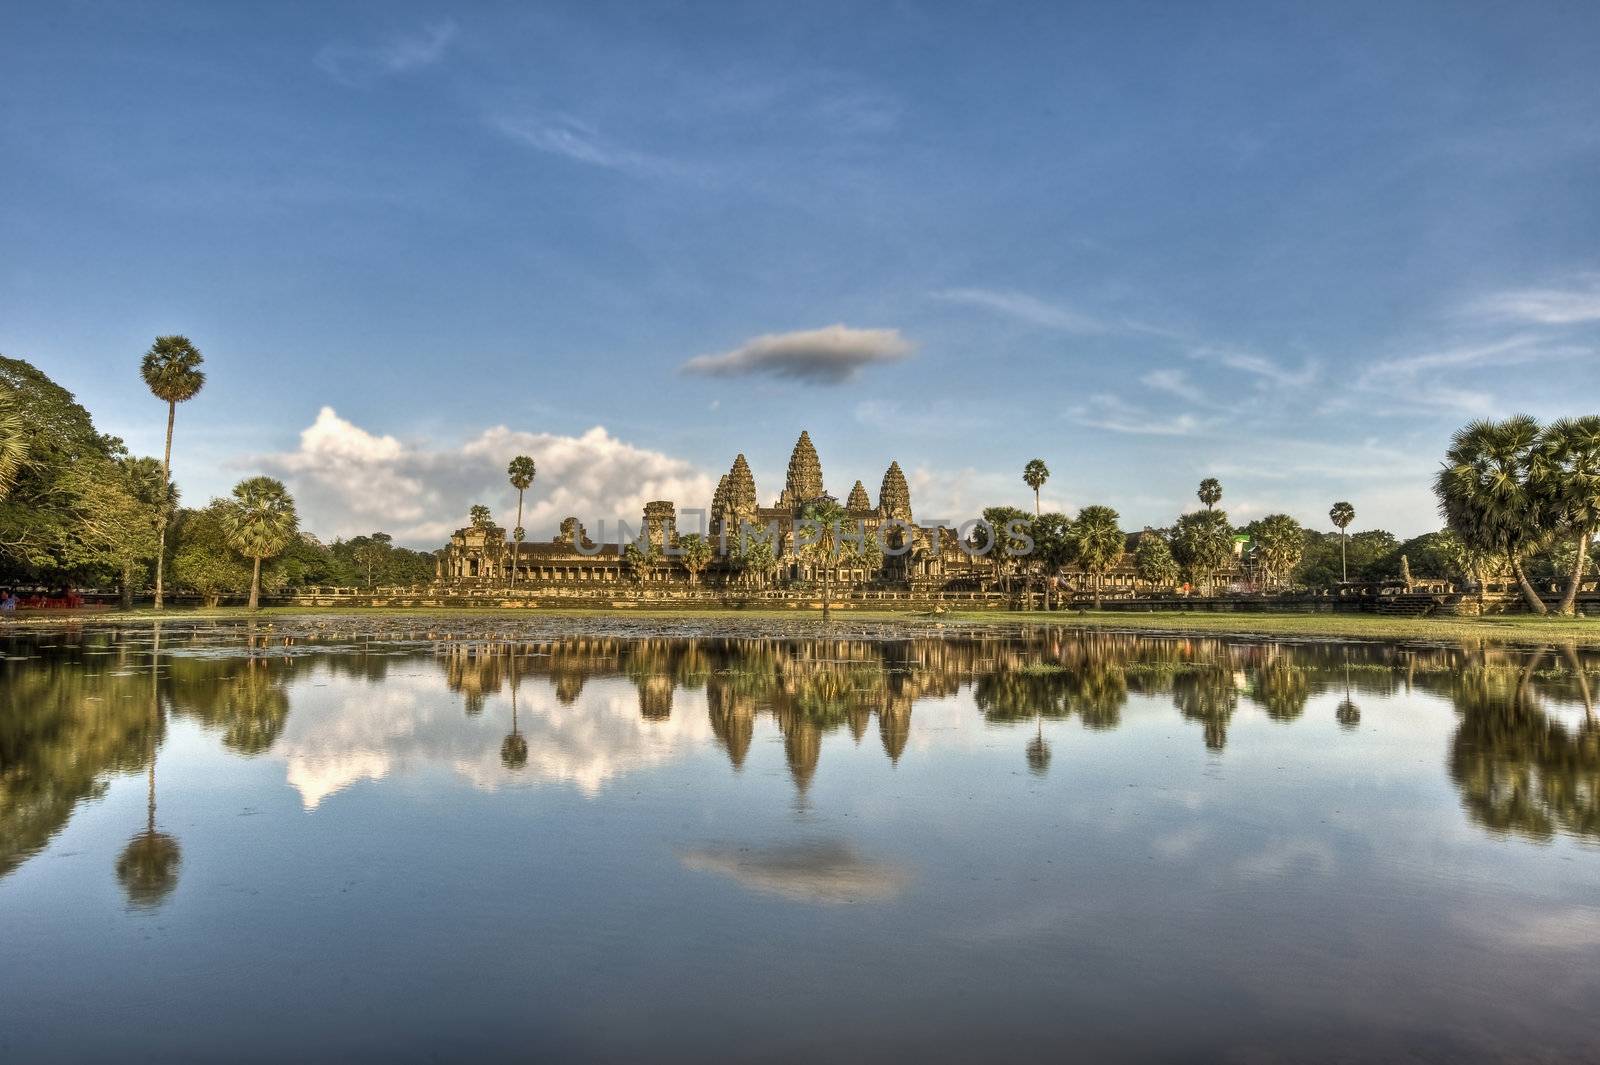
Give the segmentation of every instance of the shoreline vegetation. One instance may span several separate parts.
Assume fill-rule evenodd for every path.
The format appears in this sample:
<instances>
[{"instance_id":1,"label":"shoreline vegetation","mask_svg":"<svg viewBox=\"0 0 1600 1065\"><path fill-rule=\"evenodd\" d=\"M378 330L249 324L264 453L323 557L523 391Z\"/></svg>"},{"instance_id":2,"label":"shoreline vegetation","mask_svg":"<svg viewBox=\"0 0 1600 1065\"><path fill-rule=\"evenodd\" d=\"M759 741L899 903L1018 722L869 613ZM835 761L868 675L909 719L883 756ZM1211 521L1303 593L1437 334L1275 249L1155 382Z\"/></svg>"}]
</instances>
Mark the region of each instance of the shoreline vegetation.
<instances>
[{"instance_id":1,"label":"shoreline vegetation","mask_svg":"<svg viewBox=\"0 0 1600 1065\"><path fill-rule=\"evenodd\" d=\"M1356 613L1233 613L1082 611L953 611L945 613L850 610L824 618L820 609L793 610L563 609L516 611L490 607L267 607L252 611L245 607L175 609L26 614L0 625L0 632L35 626L99 625L130 622L257 621L269 629L296 628L301 619L318 629L334 618L359 631L364 621L385 629L394 621L424 623L472 620L485 622L471 633L452 632L452 638L503 638L533 628L579 635L590 629L635 629L642 638L653 635L652 629L698 622L717 634L762 636L777 621L816 632L856 636L861 628L902 629L911 634L979 627L1052 627L1141 634L1300 641L1483 642L1524 646L1557 645L1600 646L1600 627L1583 619L1513 615L1481 617L1408 618Z\"/></svg>"}]
</instances>

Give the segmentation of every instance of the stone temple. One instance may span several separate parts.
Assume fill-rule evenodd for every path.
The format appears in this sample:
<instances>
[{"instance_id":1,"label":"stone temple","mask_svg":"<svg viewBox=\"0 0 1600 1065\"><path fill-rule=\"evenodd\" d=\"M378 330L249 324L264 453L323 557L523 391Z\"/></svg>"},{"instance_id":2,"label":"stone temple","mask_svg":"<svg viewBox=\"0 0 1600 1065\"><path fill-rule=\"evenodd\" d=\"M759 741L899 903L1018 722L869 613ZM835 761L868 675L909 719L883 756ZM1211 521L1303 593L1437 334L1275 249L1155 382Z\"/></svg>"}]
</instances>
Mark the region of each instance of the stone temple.
<instances>
[{"instance_id":1,"label":"stone temple","mask_svg":"<svg viewBox=\"0 0 1600 1065\"><path fill-rule=\"evenodd\" d=\"M510 585L514 567L516 587L527 590L632 584L759 588L831 580L842 589L864 587L930 593L963 586L976 588L993 569L985 560L972 558L958 549L955 530L916 528L908 482L898 463L891 460L879 484L876 505L860 480L844 496L843 508L850 528L859 525L892 550L843 559L824 575L825 560L808 558L796 541L796 526L810 505L838 500L826 491L822 464L808 432L802 432L794 446L783 487L771 506L761 506L754 477L744 454L738 454L714 491L704 529L679 529L677 507L671 500L646 503L639 526L622 531L624 543L646 530L653 550L646 561L619 549L617 529L596 530L595 541L575 516L566 518L552 541L515 543L500 526L459 528L439 556L436 579L446 585ZM716 545L726 545L697 576L673 553L683 536L698 531ZM742 560L738 547L741 529L749 527L777 533L770 560L759 569Z\"/></svg>"}]
</instances>

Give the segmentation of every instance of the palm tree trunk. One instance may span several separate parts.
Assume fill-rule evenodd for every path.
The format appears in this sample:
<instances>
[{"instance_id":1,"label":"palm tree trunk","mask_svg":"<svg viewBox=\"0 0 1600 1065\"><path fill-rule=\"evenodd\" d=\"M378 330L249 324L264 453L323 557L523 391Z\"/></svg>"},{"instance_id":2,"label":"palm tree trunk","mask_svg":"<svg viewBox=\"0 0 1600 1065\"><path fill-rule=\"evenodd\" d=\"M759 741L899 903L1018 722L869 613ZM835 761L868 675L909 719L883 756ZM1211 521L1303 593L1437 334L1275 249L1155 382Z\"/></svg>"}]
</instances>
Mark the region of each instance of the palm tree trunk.
<instances>
[{"instance_id":1,"label":"palm tree trunk","mask_svg":"<svg viewBox=\"0 0 1600 1065\"><path fill-rule=\"evenodd\" d=\"M823 617L824 621L828 621L830 614L831 584L831 573L829 569L824 568L823 573Z\"/></svg>"},{"instance_id":2,"label":"palm tree trunk","mask_svg":"<svg viewBox=\"0 0 1600 1065\"><path fill-rule=\"evenodd\" d=\"M1041 516L1040 490L1039 487L1035 487L1036 505L1036 516Z\"/></svg>"},{"instance_id":3,"label":"palm tree trunk","mask_svg":"<svg viewBox=\"0 0 1600 1065\"><path fill-rule=\"evenodd\" d=\"M1514 551L1510 555L1510 564L1530 610L1537 615L1548 615L1548 608L1531 584L1520 559Z\"/></svg>"},{"instance_id":4,"label":"palm tree trunk","mask_svg":"<svg viewBox=\"0 0 1600 1065\"><path fill-rule=\"evenodd\" d=\"M1103 573L1094 573L1095 589L1094 605L1096 610L1102 609L1103 603Z\"/></svg>"},{"instance_id":5,"label":"palm tree trunk","mask_svg":"<svg viewBox=\"0 0 1600 1065\"><path fill-rule=\"evenodd\" d=\"M163 486L163 498L159 524L154 597L154 609L161 610L164 605L164 564L166 537L171 506L170 469L170 457L175 418L175 401L169 401L169 412L166 429L164 454L162 466Z\"/></svg>"},{"instance_id":6,"label":"palm tree trunk","mask_svg":"<svg viewBox=\"0 0 1600 1065\"><path fill-rule=\"evenodd\" d=\"M1565 616L1575 615L1575 603L1587 564L1588 546L1594 530L1591 526L1580 529L1575 562L1566 589L1557 612Z\"/></svg>"},{"instance_id":7,"label":"palm tree trunk","mask_svg":"<svg viewBox=\"0 0 1600 1065\"><path fill-rule=\"evenodd\" d=\"M120 595L121 607L125 611L133 609L133 591L132 587L133 573L133 564L131 558L123 561Z\"/></svg>"},{"instance_id":8,"label":"palm tree trunk","mask_svg":"<svg viewBox=\"0 0 1600 1065\"><path fill-rule=\"evenodd\" d=\"M513 531L513 557L510 576L509 589L514 591L516 580L518 565L520 561L520 543L516 530L522 529L522 519L524 490L519 488L518 504L516 525Z\"/></svg>"},{"instance_id":9,"label":"palm tree trunk","mask_svg":"<svg viewBox=\"0 0 1600 1065\"><path fill-rule=\"evenodd\" d=\"M254 558L252 581L247 609L254 611L258 609L259 602L260 575L262 560L259 556Z\"/></svg>"},{"instance_id":10,"label":"palm tree trunk","mask_svg":"<svg viewBox=\"0 0 1600 1065\"><path fill-rule=\"evenodd\" d=\"M1345 530L1342 526L1340 531L1341 541L1341 583L1348 583L1348 576L1346 550L1346 534Z\"/></svg>"}]
</instances>

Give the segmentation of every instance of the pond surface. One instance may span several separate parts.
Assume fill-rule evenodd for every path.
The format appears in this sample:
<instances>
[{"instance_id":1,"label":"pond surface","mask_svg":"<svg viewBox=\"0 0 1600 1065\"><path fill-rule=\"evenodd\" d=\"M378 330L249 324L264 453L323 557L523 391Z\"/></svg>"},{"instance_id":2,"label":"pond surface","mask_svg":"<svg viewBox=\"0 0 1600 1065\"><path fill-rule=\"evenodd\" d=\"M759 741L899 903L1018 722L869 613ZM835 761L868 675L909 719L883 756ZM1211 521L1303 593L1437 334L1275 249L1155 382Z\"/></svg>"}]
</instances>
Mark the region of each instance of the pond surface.
<instances>
[{"instance_id":1,"label":"pond surface","mask_svg":"<svg viewBox=\"0 0 1600 1065\"><path fill-rule=\"evenodd\" d=\"M375 632L336 620L258 626L186 623L0 633L0 1061L843 1060L1595 1060L1600 1046L1600 729L1592 705L1600 658L1565 650L1306 644L1039 631L929 634L791 626L761 635L515 632L490 638L391 621Z\"/></svg>"}]
</instances>

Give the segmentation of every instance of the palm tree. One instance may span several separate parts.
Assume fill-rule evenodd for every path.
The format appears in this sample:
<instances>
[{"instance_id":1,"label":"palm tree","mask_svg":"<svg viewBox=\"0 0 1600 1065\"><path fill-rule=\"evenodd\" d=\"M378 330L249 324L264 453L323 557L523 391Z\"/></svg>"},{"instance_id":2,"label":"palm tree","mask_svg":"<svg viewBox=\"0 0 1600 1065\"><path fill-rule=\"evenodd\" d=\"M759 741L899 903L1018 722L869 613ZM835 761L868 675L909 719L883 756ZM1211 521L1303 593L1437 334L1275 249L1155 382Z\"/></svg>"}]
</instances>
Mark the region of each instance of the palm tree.
<instances>
[{"instance_id":1,"label":"palm tree","mask_svg":"<svg viewBox=\"0 0 1600 1065\"><path fill-rule=\"evenodd\" d=\"M1036 737L1027 744L1025 751L1027 764L1030 771L1038 776L1044 776L1048 770L1051 757L1051 751L1048 742L1042 737L1042 714L1038 719Z\"/></svg>"},{"instance_id":2,"label":"palm tree","mask_svg":"<svg viewBox=\"0 0 1600 1065\"><path fill-rule=\"evenodd\" d=\"M493 516L489 507L482 504L473 504L469 509L469 523L475 529L486 530L493 527Z\"/></svg>"},{"instance_id":3,"label":"palm tree","mask_svg":"<svg viewBox=\"0 0 1600 1065\"><path fill-rule=\"evenodd\" d=\"M508 466L508 476L511 484L518 492L517 520L513 531L514 549L509 588L514 589L520 558L520 546L525 536L522 520L524 492L534 481L536 474L536 465L533 459L527 456L516 456Z\"/></svg>"},{"instance_id":4,"label":"palm tree","mask_svg":"<svg viewBox=\"0 0 1600 1065\"><path fill-rule=\"evenodd\" d=\"M1521 558L1544 540L1543 514L1531 479L1535 453L1541 437L1537 421L1519 414L1502 422L1476 420L1456 432L1434 484L1440 510L1452 530L1470 547L1503 556L1509 564L1531 612L1544 615L1548 609L1529 581Z\"/></svg>"},{"instance_id":5,"label":"palm tree","mask_svg":"<svg viewBox=\"0 0 1600 1065\"><path fill-rule=\"evenodd\" d=\"M1233 533L1225 512L1208 509L1182 515L1174 525L1170 541L1171 553L1189 580L1205 589L1207 594L1211 593L1215 576L1228 565L1233 553Z\"/></svg>"},{"instance_id":6,"label":"palm tree","mask_svg":"<svg viewBox=\"0 0 1600 1065\"><path fill-rule=\"evenodd\" d=\"M141 374L150 391L168 404L168 412L162 470L162 484L171 484L170 464L176 404L193 398L203 387L206 375L199 368L203 361L201 353L186 337L179 335L159 336L141 360ZM162 610L164 603L164 572L165 544L171 506L170 496L162 508L159 526L154 608Z\"/></svg>"},{"instance_id":7,"label":"palm tree","mask_svg":"<svg viewBox=\"0 0 1600 1065\"><path fill-rule=\"evenodd\" d=\"M1572 530L1576 549L1572 569L1557 612L1563 615L1574 615L1576 599L1587 563L1590 542L1600 529L1600 416L1591 416L1557 421L1546 428L1534 458L1533 480L1551 521Z\"/></svg>"},{"instance_id":8,"label":"palm tree","mask_svg":"<svg viewBox=\"0 0 1600 1065\"><path fill-rule=\"evenodd\" d=\"M1034 491L1036 504L1036 517L1041 513L1040 490L1049 477L1051 473L1042 459L1036 458L1029 461L1024 468L1023 477L1024 482Z\"/></svg>"},{"instance_id":9,"label":"palm tree","mask_svg":"<svg viewBox=\"0 0 1600 1065\"><path fill-rule=\"evenodd\" d=\"M1246 530L1252 534L1257 562L1268 586L1281 585L1301 562L1305 545L1305 531L1296 519L1286 514L1273 514L1254 523Z\"/></svg>"},{"instance_id":10,"label":"palm tree","mask_svg":"<svg viewBox=\"0 0 1600 1065\"><path fill-rule=\"evenodd\" d=\"M820 564L823 586L823 619L828 621L830 614L832 572L839 562L842 527L847 518L847 512L831 497L824 496L807 504L802 513L803 520L813 526L814 539L802 548L802 553L812 560L814 567Z\"/></svg>"},{"instance_id":11,"label":"palm tree","mask_svg":"<svg viewBox=\"0 0 1600 1065\"><path fill-rule=\"evenodd\" d=\"M260 575L263 560L279 554L293 541L298 529L298 519L294 503L281 481L260 475L241 481L233 490L233 501L223 513L224 532L230 547L254 561L248 607L253 611L259 607Z\"/></svg>"},{"instance_id":12,"label":"palm tree","mask_svg":"<svg viewBox=\"0 0 1600 1065\"><path fill-rule=\"evenodd\" d=\"M1126 537L1120 529L1118 512L1108 506L1090 505L1082 508L1071 526L1077 563L1094 578L1094 607L1099 610L1103 604L1103 582L1105 573L1121 559L1125 551Z\"/></svg>"},{"instance_id":13,"label":"palm tree","mask_svg":"<svg viewBox=\"0 0 1600 1065\"><path fill-rule=\"evenodd\" d=\"M1339 529L1341 553L1341 583L1348 582L1348 577L1346 554L1347 527L1354 521L1356 513L1352 504L1347 501L1339 501L1332 506L1329 512L1329 517L1332 523Z\"/></svg>"},{"instance_id":14,"label":"palm tree","mask_svg":"<svg viewBox=\"0 0 1600 1065\"><path fill-rule=\"evenodd\" d=\"M1222 499L1222 488L1219 481L1215 478L1207 478L1201 481L1196 495L1209 511Z\"/></svg>"},{"instance_id":15,"label":"palm tree","mask_svg":"<svg viewBox=\"0 0 1600 1065\"><path fill-rule=\"evenodd\" d=\"M698 584L700 574L709 564L713 555L713 546L705 537L698 533L690 533L679 538L678 549L681 553L681 561L689 574L691 586Z\"/></svg>"}]
</instances>

